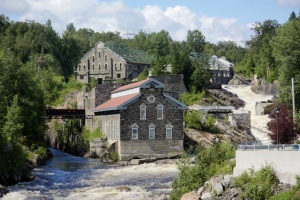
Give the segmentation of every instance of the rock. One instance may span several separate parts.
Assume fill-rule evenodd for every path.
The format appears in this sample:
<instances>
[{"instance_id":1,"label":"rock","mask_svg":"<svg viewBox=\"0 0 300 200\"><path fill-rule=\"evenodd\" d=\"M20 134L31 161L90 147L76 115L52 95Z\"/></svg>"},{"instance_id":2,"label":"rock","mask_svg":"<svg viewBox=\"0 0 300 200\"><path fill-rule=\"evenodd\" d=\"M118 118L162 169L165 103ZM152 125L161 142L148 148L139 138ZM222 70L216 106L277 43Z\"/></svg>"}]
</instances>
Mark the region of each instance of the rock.
<instances>
[{"instance_id":1,"label":"rock","mask_svg":"<svg viewBox=\"0 0 300 200\"><path fill-rule=\"evenodd\" d=\"M185 193L181 198L181 200L200 200L200 195L198 195L196 191L191 191L193 192Z\"/></svg>"},{"instance_id":2,"label":"rock","mask_svg":"<svg viewBox=\"0 0 300 200\"><path fill-rule=\"evenodd\" d=\"M224 180L221 181L222 185L225 187L229 187L230 183L231 184L233 180L232 179L233 175L224 175Z\"/></svg>"},{"instance_id":3,"label":"rock","mask_svg":"<svg viewBox=\"0 0 300 200\"><path fill-rule=\"evenodd\" d=\"M204 186L200 187L197 191L197 194L199 195L203 194L202 193L205 189L205 187Z\"/></svg>"},{"instance_id":4,"label":"rock","mask_svg":"<svg viewBox=\"0 0 300 200\"><path fill-rule=\"evenodd\" d=\"M218 183L213 187L212 188L212 192L216 194L218 196L219 196L223 193L224 189L222 184L220 182Z\"/></svg>"},{"instance_id":5,"label":"rock","mask_svg":"<svg viewBox=\"0 0 300 200\"><path fill-rule=\"evenodd\" d=\"M201 200L211 200L212 198L212 194L209 192L205 192L205 193L201 195Z\"/></svg>"},{"instance_id":6,"label":"rock","mask_svg":"<svg viewBox=\"0 0 300 200\"><path fill-rule=\"evenodd\" d=\"M132 189L127 186L118 186L113 189L113 190L117 192L130 192L131 190Z\"/></svg>"},{"instance_id":7,"label":"rock","mask_svg":"<svg viewBox=\"0 0 300 200\"><path fill-rule=\"evenodd\" d=\"M10 191L7 189L8 188L0 184L0 198L1 198L6 194Z\"/></svg>"}]
</instances>

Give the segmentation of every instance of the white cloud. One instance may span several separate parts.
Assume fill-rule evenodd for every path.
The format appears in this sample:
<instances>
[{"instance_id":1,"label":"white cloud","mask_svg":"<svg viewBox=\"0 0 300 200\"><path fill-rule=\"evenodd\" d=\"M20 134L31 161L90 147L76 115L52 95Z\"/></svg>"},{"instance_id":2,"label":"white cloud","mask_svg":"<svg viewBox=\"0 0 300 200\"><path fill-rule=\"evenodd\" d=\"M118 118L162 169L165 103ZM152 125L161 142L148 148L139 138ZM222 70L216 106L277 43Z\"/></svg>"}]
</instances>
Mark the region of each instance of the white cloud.
<instances>
[{"instance_id":1,"label":"white cloud","mask_svg":"<svg viewBox=\"0 0 300 200\"><path fill-rule=\"evenodd\" d=\"M210 17L194 13L188 8L184 6L167 7L164 11L160 6L154 5L148 5L141 9L131 8L125 5L122 0L109 1L109 2L90 0L36 0L10 0L5 6L1 6L0 13L2 12L7 16L19 14L20 16L18 20L34 20L43 24L50 18L53 27L57 32L62 33L65 29L67 24L74 23L76 29L83 28L90 28L97 32L118 31L124 34L128 32L143 30L148 33L161 31L162 29L168 31L172 39L181 41L186 39L186 35L188 31L197 29L201 31L206 38L206 41L216 43L222 40L231 40L236 42L241 45L241 41L249 38L251 32L248 25L239 24L237 19L231 18Z\"/></svg>"},{"instance_id":2,"label":"white cloud","mask_svg":"<svg viewBox=\"0 0 300 200\"><path fill-rule=\"evenodd\" d=\"M282 6L295 6L300 7L300 0L277 0L277 3Z\"/></svg>"}]
</instances>

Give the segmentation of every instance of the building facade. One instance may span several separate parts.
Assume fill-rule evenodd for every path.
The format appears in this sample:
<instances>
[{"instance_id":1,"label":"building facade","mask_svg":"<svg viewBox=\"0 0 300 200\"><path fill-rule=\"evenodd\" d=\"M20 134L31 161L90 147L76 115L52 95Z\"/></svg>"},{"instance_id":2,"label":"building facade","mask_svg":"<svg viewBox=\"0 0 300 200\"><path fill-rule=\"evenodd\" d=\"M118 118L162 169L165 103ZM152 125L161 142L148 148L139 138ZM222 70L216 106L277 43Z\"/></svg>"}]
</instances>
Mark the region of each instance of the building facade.
<instances>
[{"instance_id":1,"label":"building facade","mask_svg":"<svg viewBox=\"0 0 300 200\"><path fill-rule=\"evenodd\" d=\"M115 150L119 155L121 160L128 160L132 158L140 158L161 157L179 155L183 150L184 127L183 112L188 107L164 92L164 84L153 78L150 78L145 80L129 84L118 88L111 92L111 98L94 109L95 116L94 123L94 127L99 127L102 132L107 136L109 144L115 146Z\"/></svg>"},{"instance_id":2,"label":"building facade","mask_svg":"<svg viewBox=\"0 0 300 200\"><path fill-rule=\"evenodd\" d=\"M150 56L143 52L131 49L124 45L119 44L98 42L94 47L83 56L78 64L74 69L75 79L82 82L86 83L90 83L93 78L100 84L102 84L102 82L116 80L133 79L147 67L149 67L152 59Z\"/></svg>"},{"instance_id":3,"label":"building facade","mask_svg":"<svg viewBox=\"0 0 300 200\"><path fill-rule=\"evenodd\" d=\"M210 70L212 74L212 79L211 81L213 85L217 85L228 84L229 81L233 78L234 74L234 64L228 61L227 61L225 57L220 57L219 59L216 55L212 56L209 62L210 68Z\"/></svg>"}]
</instances>

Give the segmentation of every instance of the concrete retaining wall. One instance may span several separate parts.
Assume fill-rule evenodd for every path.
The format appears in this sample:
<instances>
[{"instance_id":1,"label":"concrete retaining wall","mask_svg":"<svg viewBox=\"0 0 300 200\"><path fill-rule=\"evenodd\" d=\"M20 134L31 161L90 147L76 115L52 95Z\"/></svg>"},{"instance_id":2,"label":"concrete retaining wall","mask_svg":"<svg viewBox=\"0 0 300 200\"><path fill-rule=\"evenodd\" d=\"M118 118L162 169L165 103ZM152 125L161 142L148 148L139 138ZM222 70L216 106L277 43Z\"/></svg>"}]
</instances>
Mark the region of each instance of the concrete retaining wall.
<instances>
[{"instance_id":1,"label":"concrete retaining wall","mask_svg":"<svg viewBox=\"0 0 300 200\"><path fill-rule=\"evenodd\" d=\"M236 150L236 167L234 168L233 175L238 176L245 171L253 167L255 170L259 170L263 166L264 166L268 163L274 168L281 182L290 184L295 185L296 183L296 175L300 175L300 151L281 151L275 150L267 151L269 150L250 151L246 151Z\"/></svg>"}]
</instances>

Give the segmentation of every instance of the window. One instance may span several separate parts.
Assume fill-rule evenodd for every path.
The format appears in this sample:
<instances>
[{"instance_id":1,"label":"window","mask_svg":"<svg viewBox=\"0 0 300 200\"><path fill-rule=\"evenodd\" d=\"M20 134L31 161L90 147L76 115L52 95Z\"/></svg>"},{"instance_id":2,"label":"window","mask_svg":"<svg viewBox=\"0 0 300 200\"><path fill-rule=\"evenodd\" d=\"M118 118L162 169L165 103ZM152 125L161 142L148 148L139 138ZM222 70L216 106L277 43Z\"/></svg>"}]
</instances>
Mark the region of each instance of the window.
<instances>
[{"instance_id":1,"label":"window","mask_svg":"<svg viewBox=\"0 0 300 200\"><path fill-rule=\"evenodd\" d=\"M117 70L117 63L115 63L115 70Z\"/></svg>"},{"instance_id":2,"label":"window","mask_svg":"<svg viewBox=\"0 0 300 200\"><path fill-rule=\"evenodd\" d=\"M122 63L120 63L119 66L119 70L123 69L122 68Z\"/></svg>"},{"instance_id":3,"label":"window","mask_svg":"<svg viewBox=\"0 0 300 200\"><path fill-rule=\"evenodd\" d=\"M81 65L79 63L78 70L79 72L81 69Z\"/></svg>"},{"instance_id":4,"label":"window","mask_svg":"<svg viewBox=\"0 0 300 200\"><path fill-rule=\"evenodd\" d=\"M94 61L95 59L93 55L92 59L94 63Z\"/></svg>"},{"instance_id":5,"label":"window","mask_svg":"<svg viewBox=\"0 0 300 200\"><path fill-rule=\"evenodd\" d=\"M138 125L137 124L133 124L131 128L132 128L132 139L138 139Z\"/></svg>"},{"instance_id":6,"label":"window","mask_svg":"<svg viewBox=\"0 0 300 200\"><path fill-rule=\"evenodd\" d=\"M101 57L101 52L99 50L98 55L100 59Z\"/></svg>"},{"instance_id":7,"label":"window","mask_svg":"<svg viewBox=\"0 0 300 200\"><path fill-rule=\"evenodd\" d=\"M107 64L105 64L105 70L107 70Z\"/></svg>"},{"instance_id":8,"label":"window","mask_svg":"<svg viewBox=\"0 0 300 200\"><path fill-rule=\"evenodd\" d=\"M101 70L101 64L99 62L99 70Z\"/></svg>"},{"instance_id":9,"label":"window","mask_svg":"<svg viewBox=\"0 0 300 200\"><path fill-rule=\"evenodd\" d=\"M117 78L121 78L121 74L118 73L117 76Z\"/></svg>"},{"instance_id":10,"label":"window","mask_svg":"<svg viewBox=\"0 0 300 200\"><path fill-rule=\"evenodd\" d=\"M92 70L94 70L94 63L92 66Z\"/></svg>"},{"instance_id":11,"label":"window","mask_svg":"<svg viewBox=\"0 0 300 200\"><path fill-rule=\"evenodd\" d=\"M80 75L80 78L81 80L84 79L84 75Z\"/></svg>"},{"instance_id":12,"label":"window","mask_svg":"<svg viewBox=\"0 0 300 200\"><path fill-rule=\"evenodd\" d=\"M163 119L163 105L158 105L157 108L157 119Z\"/></svg>"},{"instance_id":13,"label":"window","mask_svg":"<svg viewBox=\"0 0 300 200\"><path fill-rule=\"evenodd\" d=\"M107 55L105 55L105 62L107 62Z\"/></svg>"},{"instance_id":14,"label":"window","mask_svg":"<svg viewBox=\"0 0 300 200\"><path fill-rule=\"evenodd\" d=\"M143 103L140 107L140 119L146 119L146 107Z\"/></svg>"},{"instance_id":15,"label":"window","mask_svg":"<svg viewBox=\"0 0 300 200\"><path fill-rule=\"evenodd\" d=\"M172 139L172 130L173 126L171 124L167 124L166 127L166 139Z\"/></svg>"},{"instance_id":16,"label":"window","mask_svg":"<svg viewBox=\"0 0 300 200\"><path fill-rule=\"evenodd\" d=\"M85 67L86 67L84 64L84 69L85 71Z\"/></svg>"},{"instance_id":17,"label":"window","mask_svg":"<svg viewBox=\"0 0 300 200\"><path fill-rule=\"evenodd\" d=\"M149 127L149 139L155 139L155 125L154 124L150 124Z\"/></svg>"}]
</instances>

